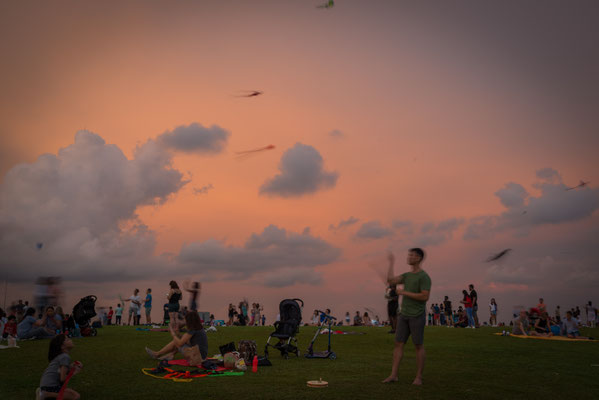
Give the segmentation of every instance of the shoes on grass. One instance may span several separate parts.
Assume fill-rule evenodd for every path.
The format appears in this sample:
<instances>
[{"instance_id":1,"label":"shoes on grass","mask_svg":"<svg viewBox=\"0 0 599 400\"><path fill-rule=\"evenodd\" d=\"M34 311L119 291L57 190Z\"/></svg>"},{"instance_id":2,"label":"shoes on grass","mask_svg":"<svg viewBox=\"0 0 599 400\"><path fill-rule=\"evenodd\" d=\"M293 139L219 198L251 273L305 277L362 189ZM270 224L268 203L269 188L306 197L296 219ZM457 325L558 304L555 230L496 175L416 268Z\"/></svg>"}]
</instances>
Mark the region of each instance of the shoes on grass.
<instances>
[{"instance_id":1,"label":"shoes on grass","mask_svg":"<svg viewBox=\"0 0 599 400\"><path fill-rule=\"evenodd\" d=\"M156 357L156 352L152 350L147 347L145 347L145 349L147 353L150 357L154 359L158 359L157 355Z\"/></svg>"}]
</instances>

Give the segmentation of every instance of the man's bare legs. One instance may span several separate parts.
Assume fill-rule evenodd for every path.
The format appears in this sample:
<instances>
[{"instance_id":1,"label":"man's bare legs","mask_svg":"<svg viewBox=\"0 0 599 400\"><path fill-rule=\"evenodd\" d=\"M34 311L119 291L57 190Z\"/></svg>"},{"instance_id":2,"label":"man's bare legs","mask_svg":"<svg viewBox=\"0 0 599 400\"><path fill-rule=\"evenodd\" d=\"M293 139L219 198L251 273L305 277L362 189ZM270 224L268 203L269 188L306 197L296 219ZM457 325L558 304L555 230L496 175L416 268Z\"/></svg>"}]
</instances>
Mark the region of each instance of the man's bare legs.
<instances>
[{"instance_id":1,"label":"man's bare legs","mask_svg":"<svg viewBox=\"0 0 599 400\"><path fill-rule=\"evenodd\" d=\"M403 357L403 351L405 343L401 342L395 342L395 346L394 348L393 355L392 368L391 375L381 382L384 383L389 383L398 381L398 371L399 365Z\"/></svg>"},{"instance_id":2,"label":"man's bare legs","mask_svg":"<svg viewBox=\"0 0 599 400\"><path fill-rule=\"evenodd\" d=\"M413 382L414 385L422 385L422 378L425 361L425 350L423 345L415 345L417 362L417 373L415 378Z\"/></svg>"},{"instance_id":3,"label":"man's bare legs","mask_svg":"<svg viewBox=\"0 0 599 400\"><path fill-rule=\"evenodd\" d=\"M403 357L404 346L405 344L400 342L396 342L394 347L392 368L391 375L381 382L385 383L389 383L398 381L398 371L400 363ZM414 385L422 385L422 380L423 372L425 361L425 350L423 345L415 345L417 362L417 373L415 378L413 382Z\"/></svg>"}]
</instances>

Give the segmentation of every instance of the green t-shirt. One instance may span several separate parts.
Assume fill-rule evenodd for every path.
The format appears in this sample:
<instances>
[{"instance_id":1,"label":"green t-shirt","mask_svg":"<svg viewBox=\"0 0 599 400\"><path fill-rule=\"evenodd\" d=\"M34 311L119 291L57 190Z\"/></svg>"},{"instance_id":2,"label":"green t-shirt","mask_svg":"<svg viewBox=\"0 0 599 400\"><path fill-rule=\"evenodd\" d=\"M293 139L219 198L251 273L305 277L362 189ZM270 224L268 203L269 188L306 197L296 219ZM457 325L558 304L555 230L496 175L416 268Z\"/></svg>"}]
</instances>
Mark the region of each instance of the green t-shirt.
<instances>
[{"instance_id":1,"label":"green t-shirt","mask_svg":"<svg viewBox=\"0 0 599 400\"><path fill-rule=\"evenodd\" d=\"M423 270L416 273L408 272L401 275L403 279L404 289L406 292L419 293L423 290L431 291L431 280L428 274ZM416 317L425 313L426 307L426 301L421 301L413 299L407 296L403 296L400 314L409 317Z\"/></svg>"}]
</instances>

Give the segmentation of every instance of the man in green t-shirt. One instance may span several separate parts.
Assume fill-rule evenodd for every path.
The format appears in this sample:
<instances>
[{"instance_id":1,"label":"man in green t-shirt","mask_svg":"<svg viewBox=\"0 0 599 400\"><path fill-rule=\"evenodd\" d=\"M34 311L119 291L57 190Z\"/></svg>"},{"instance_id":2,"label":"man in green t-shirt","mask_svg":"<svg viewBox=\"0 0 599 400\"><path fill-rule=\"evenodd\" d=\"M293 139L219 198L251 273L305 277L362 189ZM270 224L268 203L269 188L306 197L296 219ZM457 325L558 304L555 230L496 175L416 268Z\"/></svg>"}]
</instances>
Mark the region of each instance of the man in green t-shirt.
<instances>
[{"instance_id":1,"label":"man in green t-shirt","mask_svg":"<svg viewBox=\"0 0 599 400\"><path fill-rule=\"evenodd\" d=\"M393 277L394 256L390 252L389 257L388 283L392 285L403 284L405 288L397 290L397 294L403 297L397 324L391 375L385 379L382 383L398 382L398 370L403 354L404 346L410 335L415 346L417 359L417 374L413 382L414 385L421 385L425 358L425 352L423 344L423 338L426 314L426 303L430 297L431 281L429 275L420 268L425 256L423 250L419 248L413 248L408 251L407 262L411 267L411 271Z\"/></svg>"}]
</instances>

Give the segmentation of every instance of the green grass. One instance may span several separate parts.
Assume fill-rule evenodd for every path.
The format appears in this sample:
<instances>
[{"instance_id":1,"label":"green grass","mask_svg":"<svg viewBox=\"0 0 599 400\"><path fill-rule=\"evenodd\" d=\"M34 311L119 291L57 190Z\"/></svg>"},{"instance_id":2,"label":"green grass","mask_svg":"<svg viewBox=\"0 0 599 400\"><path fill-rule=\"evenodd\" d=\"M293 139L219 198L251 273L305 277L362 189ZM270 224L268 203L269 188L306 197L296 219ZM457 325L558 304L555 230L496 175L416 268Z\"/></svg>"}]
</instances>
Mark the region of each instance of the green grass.
<instances>
[{"instance_id":1,"label":"green grass","mask_svg":"<svg viewBox=\"0 0 599 400\"><path fill-rule=\"evenodd\" d=\"M185 398L222 399L256 398L267 399L371 399L392 397L438 399L584 399L599 398L599 368L590 365L599 363L599 342L562 342L521 339L491 335L499 329L483 328L476 330L450 329L443 327L427 327L425 333L426 363L423 388L410 385L415 373L415 353L410 341L400 369L400 383L386 385L379 383L390 371L393 337L383 328L346 328L368 333L364 335L336 335L332 337L332 347L338 356L337 360L294 358L285 361L273 348L269 354L273 367L261 367L256 374L248 372L242 377L199 378L190 383L179 383L147 377L140 372L142 367L153 367L157 364L146 355L144 346L157 349L171 338L167 333L137 331L132 327L103 327L96 338L75 338L75 347L71 354L73 360L81 360L84 365L83 371L73 378L69 386L79 392L83 399L181 399ZM21 349L0 350L0 399L32 399L47 361L48 340L19 342ZM208 334L210 355L218 353L218 345L243 339L256 340L260 354L272 327L229 327ZM302 327L298 339L302 352L306 349L315 331L315 327ZM321 378L329 382L329 387L324 389L307 388L306 381ZM326 348L326 336L322 335L316 342L317 350ZM583 334L599 337L599 329L584 329Z\"/></svg>"}]
</instances>

